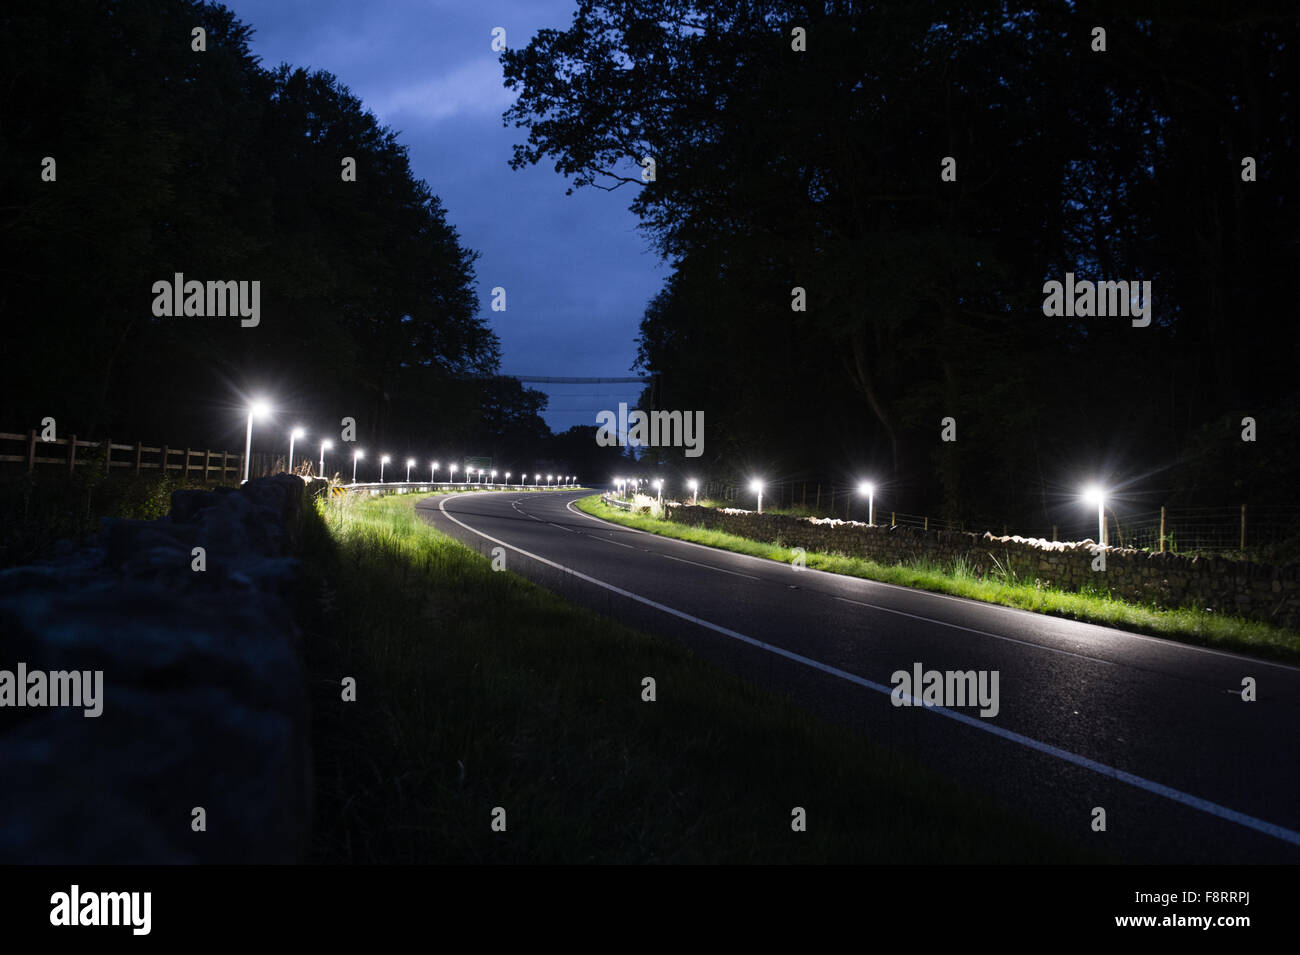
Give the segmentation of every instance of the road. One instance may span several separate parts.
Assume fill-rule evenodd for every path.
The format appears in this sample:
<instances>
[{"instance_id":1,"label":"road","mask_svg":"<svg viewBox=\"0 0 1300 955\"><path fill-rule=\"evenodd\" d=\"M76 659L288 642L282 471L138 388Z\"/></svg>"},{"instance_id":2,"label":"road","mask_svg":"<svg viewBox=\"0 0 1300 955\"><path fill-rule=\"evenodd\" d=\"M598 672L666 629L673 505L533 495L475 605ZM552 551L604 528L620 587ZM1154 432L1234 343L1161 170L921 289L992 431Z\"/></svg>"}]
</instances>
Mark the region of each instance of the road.
<instances>
[{"instance_id":1,"label":"road","mask_svg":"<svg viewBox=\"0 0 1300 955\"><path fill-rule=\"evenodd\" d=\"M1300 854L1300 668L958 598L804 569L642 533L593 518L570 505L588 491L551 493L483 493L429 497L416 505L421 518L485 554L504 547L508 569L628 625L682 641L700 656L894 751L903 752L1081 845L1129 863L1295 863ZM978 707L894 706L890 674L919 664L926 670L998 671L999 704L996 716L981 717ZM1257 701L1241 700L1244 677L1256 680ZM1106 831L1094 831L1095 808L1105 810Z\"/></svg>"}]
</instances>

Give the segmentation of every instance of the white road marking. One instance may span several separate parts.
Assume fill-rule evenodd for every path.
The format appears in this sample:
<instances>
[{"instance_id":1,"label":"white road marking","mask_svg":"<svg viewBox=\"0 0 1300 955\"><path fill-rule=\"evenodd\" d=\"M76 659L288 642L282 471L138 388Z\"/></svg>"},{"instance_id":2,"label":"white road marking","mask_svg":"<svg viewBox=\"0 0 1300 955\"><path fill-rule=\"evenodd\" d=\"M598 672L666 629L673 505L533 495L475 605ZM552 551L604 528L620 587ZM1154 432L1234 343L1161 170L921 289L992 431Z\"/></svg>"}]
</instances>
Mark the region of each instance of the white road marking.
<instances>
[{"instance_id":1,"label":"white road marking","mask_svg":"<svg viewBox=\"0 0 1300 955\"><path fill-rule=\"evenodd\" d=\"M944 623L947 627L1018 644L1038 650L1067 655L1106 665L1119 665L1112 661L1090 655L1078 653L1029 641L1022 640L1004 635L951 623ZM835 600L903 616L926 622L936 622L927 617L885 607L862 601L835 595Z\"/></svg>"},{"instance_id":2,"label":"white road marking","mask_svg":"<svg viewBox=\"0 0 1300 955\"><path fill-rule=\"evenodd\" d=\"M926 710L1041 753L1116 780L1224 820L1229 821L1296 846L1300 846L1300 833L1069 751L941 706L923 706ZM470 532L546 565L614 593L746 644L882 694L891 695L893 688L816 660L759 640L644 597L522 549L469 526L446 510L445 503L452 498L441 498L438 509L445 517Z\"/></svg>"},{"instance_id":3,"label":"white road marking","mask_svg":"<svg viewBox=\"0 0 1300 955\"><path fill-rule=\"evenodd\" d=\"M1039 621L1061 622L1100 631L1107 637L1119 636L1159 644L1161 648L1172 652L1187 651L1226 657L1245 665L1271 667L1300 673L1300 666L1249 656L1243 654L1169 640L1088 622L1059 617L953 595L805 567L802 572L830 577L836 583L843 584L847 582L876 587L885 587L931 598L957 602L967 606L1017 615L1034 617ZM726 550L645 531L596 517L576 508L569 501L567 509L590 520L634 534L644 534L731 557L759 561L770 567L783 563L773 559ZM948 622L926 617L917 618L943 626L958 626ZM1044 649L1055 652L1070 653L1050 646L1039 645ZM993 635L1008 640L1012 638Z\"/></svg>"}]
</instances>

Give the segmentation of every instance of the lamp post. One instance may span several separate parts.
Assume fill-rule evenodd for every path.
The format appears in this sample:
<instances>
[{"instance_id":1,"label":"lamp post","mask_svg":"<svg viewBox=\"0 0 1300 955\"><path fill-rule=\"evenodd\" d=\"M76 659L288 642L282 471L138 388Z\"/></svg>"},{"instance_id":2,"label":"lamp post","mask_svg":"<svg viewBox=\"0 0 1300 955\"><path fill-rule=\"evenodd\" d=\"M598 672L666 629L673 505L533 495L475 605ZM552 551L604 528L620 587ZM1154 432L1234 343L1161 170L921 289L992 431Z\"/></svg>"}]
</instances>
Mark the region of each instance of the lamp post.
<instances>
[{"instance_id":1,"label":"lamp post","mask_svg":"<svg viewBox=\"0 0 1300 955\"><path fill-rule=\"evenodd\" d=\"M761 481L756 479L751 482L750 489L757 494L757 513L761 515L762 513L762 494L763 486Z\"/></svg>"},{"instance_id":2,"label":"lamp post","mask_svg":"<svg viewBox=\"0 0 1300 955\"><path fill-rule=\"evenodd\" d=\"M457 469L457 464L449 464L449 482L454 484L454 476Z\"/></svg>"},{"instance_id":3,"label":"lamp post","mask_svg":"<svg viewBox=\"0 0 1300 955\"><path fill-rule=\"evenodd\" d=\"M1089 503L1096 503L1098 510L1098 532L1097 543L1101 546L1107 546L1107 538L1105 516L1105 492L1100 486L1092 485L1085 489L1084 498Z\"/></svg>"},{"instance_id":4,"label":"lamp post","mask_svg":"<svg viewBox=\"0 0 1300 955\"><path fill-rule=\"evenodd\" d=\"M406 478L405 483L410 483L410 472L415 463L415 459L409 457L407 461L407 465Z\"/></svg>"},{"instance_id":5,"label":"lamp post","mask_svg":"<svg viewBox=\"0 0 1300 955\"><path fill-rule=\"evenodd\" d=\"M263 418L269 415L270 409L266 402L259 400L255 400L249 404L246 437L246 445L244 459L244 482L249 481L251 458L251 446L252 428L254 417Z\"/></svg>"},{"instance_id":6,"label":"lamp post","mask_svg":"<svg viewBox=\"0 0 1300 955\"><path fill-rule=\"evenodd\" d=\"M662 507L662 497L663 479L658 479L654 482L658 492L658 504Z\"/></svg>"},{"instance_id":7,"label":"lamp post","mask_svg":"<svg viewBox=\"0 0 1300 955\"><path fill-rule=\"evenodd\" d=\"M874 526L874 484L870 482L862 482L859 486L859 492L868 497L868 522L869 526Z\"/></svg>"},{"instance_id":8,"label":"lamp post","mask_svg":"<svg viewBox=\"0 0 1300 955\"><path fill-rule=\"evenodd\" d=\"M354 451L354 463L352 479L352 483L356 485L357 461L364 457L364 451L359 449Z\"/></svg>"},{"instance_id":9,"label":"lamp post","mask_svg":"<svg viewBox=\"0 0 1300 955\"><path fill-rule=\"evenodd\" d=\"M431 464L431 484L435 483L435 473L438 466L438 462L434 461Z\"/></svg>"},{"instance_id":10,"label":"lamp post","mask_svg":"<svg viewBox=\"0 0 1300 955\"><path fill-rule=\"evenodd\" d=\"M380 484L384 483L384 467L390 459L390 455L382 455L381 458L381 463Z\"/></svg>"},{"instance_id":11,"label":"lamp post","mask_svg":"<svg viewBox=\"0 0 1300 955\"><path fill-rule=\"evenodd\" d=\"M325 470L325 451L332 449L333 445L331 440L322 440L320 454L320 477L324 478Z\"/></svg>"},{"instance_id":12,"label":"lamp post","mask_svg":"<svg viewBox=\"0 0 1300 955\"><path fill-rule=\"evenodd\" d=\"M296 439L305 435L304 429L300 427L296 427L291 430L290 439L287 473L294 473L294 465L293 461L295 441Z\"/></svg>"},{"instance_id":13,"label":"lamp post","mask_svg":"<svg viewBox=\"0 0 1300 955\"><path fill-rule=\"evenodd\" d=\"M497 470L492 470L490 473L491 481L491 485L495 486L496 481L495 481L497 474Z\"/></svg>"},{"instance_id":14,"label":"lamp post","mask_svg":"<svg viewBox=\"0 0 1300 955\"><path fill-rule=\"evenodd\" d=\"M698 481L694 479L688 480L688 486L692 492L692 504L697 506L698 500Z\"/></svg>"}]
</instances>

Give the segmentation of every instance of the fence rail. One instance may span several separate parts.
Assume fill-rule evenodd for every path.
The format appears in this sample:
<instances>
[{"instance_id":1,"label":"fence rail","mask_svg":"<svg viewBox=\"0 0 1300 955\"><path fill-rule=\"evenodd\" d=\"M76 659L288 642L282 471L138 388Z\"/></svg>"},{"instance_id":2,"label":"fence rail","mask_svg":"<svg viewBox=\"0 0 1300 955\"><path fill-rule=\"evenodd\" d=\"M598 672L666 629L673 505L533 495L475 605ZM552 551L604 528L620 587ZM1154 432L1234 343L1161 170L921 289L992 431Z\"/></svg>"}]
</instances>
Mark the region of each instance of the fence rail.
<instances>
[{"instance_id":1,"label":"fence rail","mask_svg":"<svg viewBox=\"0 0 1300 955\"><path fill-rule=\"evenodd\" d=\"M0 463L23 464L29 473L39 466L59 466L74 474L77 468L99 467L107 474L125 470L137 475L147 471L169 475L175 472L187 480L194 476L204 481L226 479L243 475L243 454L203 449L146 446L139 442L133 444L80 440L75 436L43 440L37 431L32 430L25 434L0 432L0 451L9 451L17 444L20 453L0 453ZM56 456L50 456L55 449L64 449Z\"/></svg>"}]
</instances>

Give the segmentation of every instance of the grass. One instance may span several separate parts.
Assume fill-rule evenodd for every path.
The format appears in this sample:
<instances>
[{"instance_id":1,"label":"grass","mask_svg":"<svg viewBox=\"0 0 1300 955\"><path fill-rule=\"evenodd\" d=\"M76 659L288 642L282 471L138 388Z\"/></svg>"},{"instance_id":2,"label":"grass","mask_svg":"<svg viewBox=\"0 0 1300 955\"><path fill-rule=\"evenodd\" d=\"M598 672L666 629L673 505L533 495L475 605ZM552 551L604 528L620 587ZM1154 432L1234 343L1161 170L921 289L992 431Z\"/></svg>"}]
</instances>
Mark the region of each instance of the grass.
<instances>
[{"instance_id":1,"label":"grass","mask_svg":"<svg viewBox=\"0 0 1300 955\"><path fill-rule=\"evenodd\" d=\"M701 661L676 643L646 636L561 599L509 571L493 572L489 559L429 527L413 513L417 495L320 501L303 529L299 615L312 690L316 805L313 859L324 863L651 862L1094 862L1017 817L850 732L824 722ZM506 809L507 832L490 830L493 807ZM807 832L791 831L794 806L807 810ZM356 679L357 701L341 701L341 680ZM645 676L657 681L657 702L641 700Z\"/></svg>"},{"instance_id":2,"label":"grass","mask_svg":"<svg viewBox=\"0 0 1300 955\"><path fill-rule=\"evenodd\" d=\"M925 561L902 565L884 565L862 558L808 551L804 558L809 568L942 593L1159 636L1183 642L1300 663L1300 633L1261 622L1193 608L1165 608L1123 600L1097 589L1075 592L1017 580L1003 572L981 577L962 562L948 566ZM608 506L595 494L577 502L577 507L594 516L636 529L717 548L788 563L797 557L793 549L720 531L630 513Z\"/></svg>"}]
</instances>

